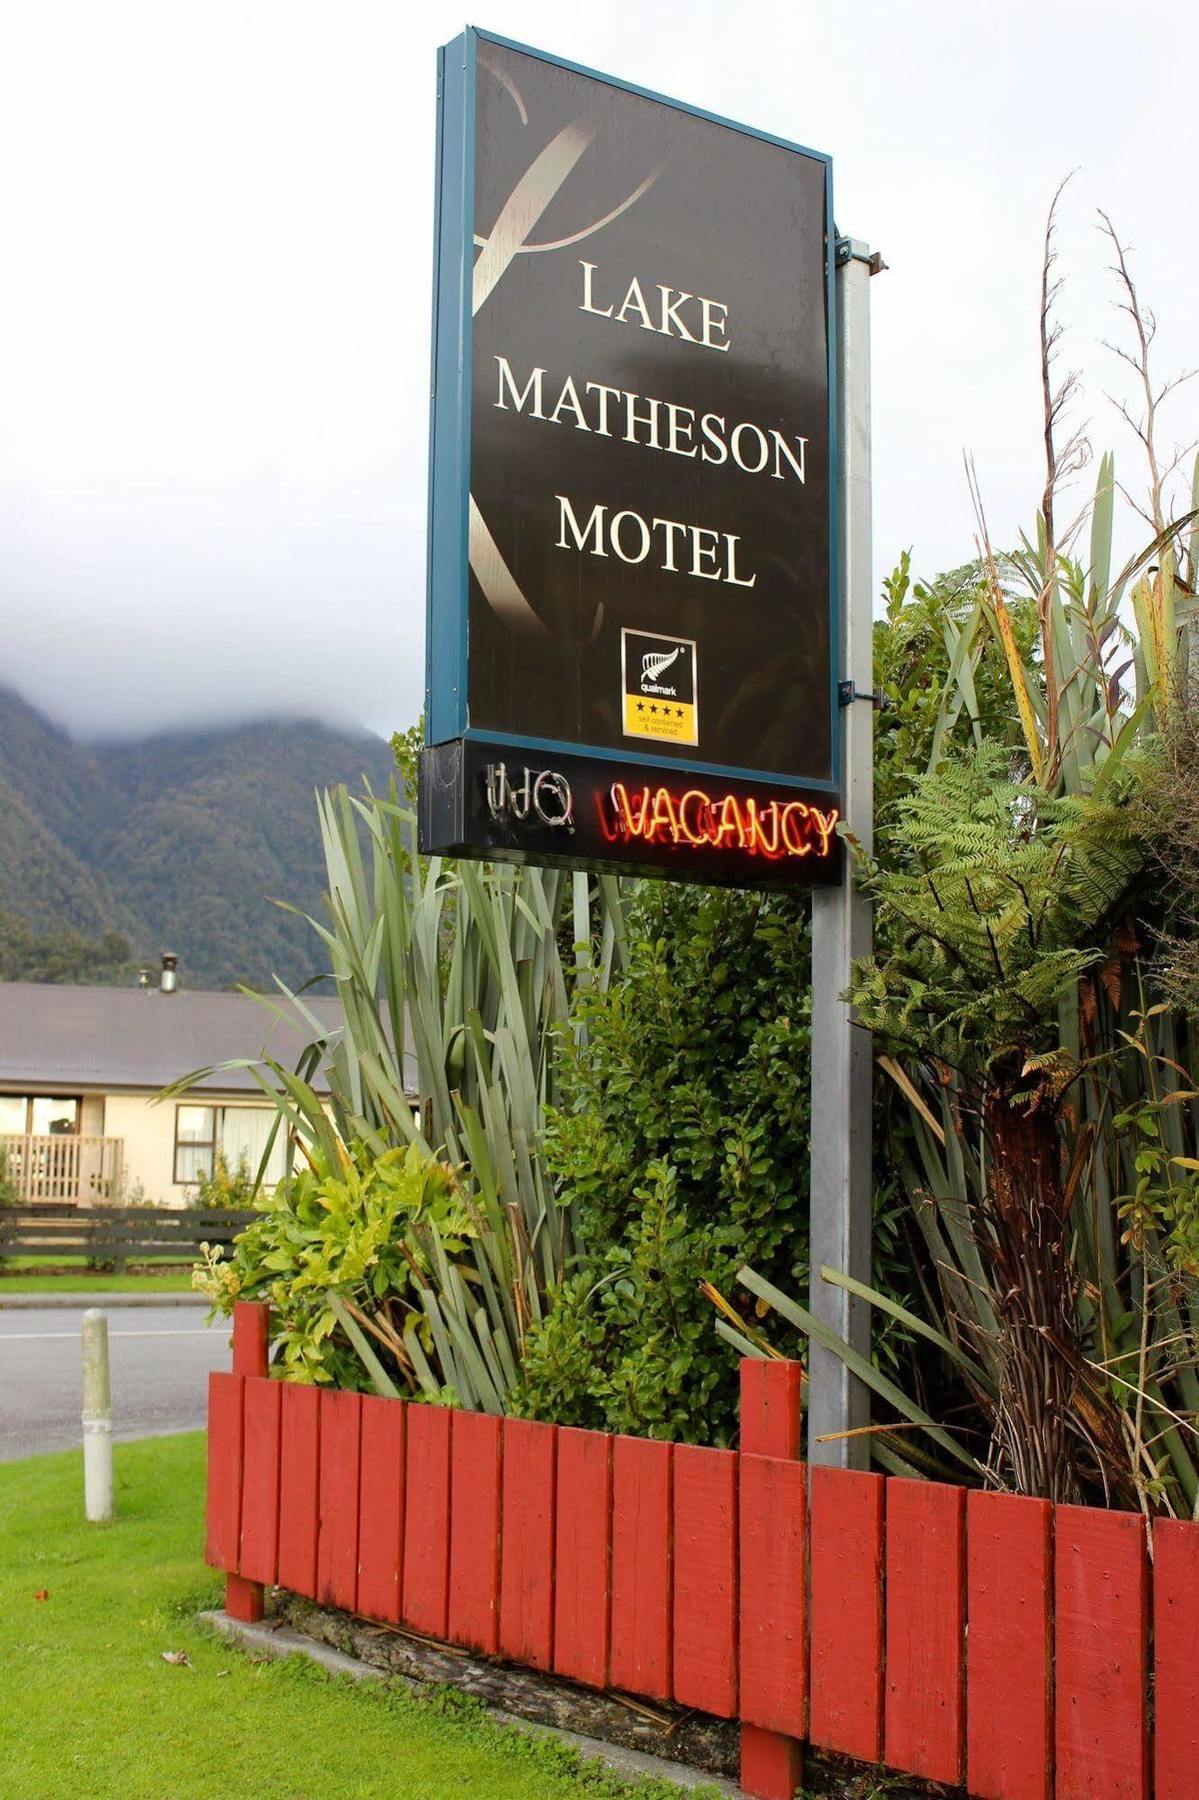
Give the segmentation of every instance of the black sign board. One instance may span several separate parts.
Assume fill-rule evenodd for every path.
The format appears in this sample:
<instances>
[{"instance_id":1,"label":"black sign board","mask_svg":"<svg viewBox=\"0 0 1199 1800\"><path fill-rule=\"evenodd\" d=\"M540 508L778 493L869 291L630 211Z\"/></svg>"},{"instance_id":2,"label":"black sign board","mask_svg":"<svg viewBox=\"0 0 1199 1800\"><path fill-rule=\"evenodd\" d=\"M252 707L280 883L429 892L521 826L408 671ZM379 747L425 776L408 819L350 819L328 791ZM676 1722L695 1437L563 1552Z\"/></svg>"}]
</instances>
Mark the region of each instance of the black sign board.
<instances>
[{"instance_id":1,"label":"black sign board","mask_svg":"<svg viewBox=\"0 0 1199 1800\"><path fill-rule=\"evenodd\" d=\"M610 869L631 874L654 874L718 885L753 887L824 884L838 879L841 867L835 798L764 781L708 777L560 752L549 758L520 747L467 739L428 748L422 753L419 811L419 842L444 854Z\"/></svg>"},{"instance_id":2,"label":"black sign board","mask_svg":"<svg viewBox=\"0 0 1199 1800\"><path fill-rule=\"evenodd\" d=\"M837 838L813 822L836 817L836 677L831 597L831 209L829 160L471 30L441 52L426 751L422 776L422 846L435 850L640 868L708 881L811 880L836 876ZM570 789L569 820L546 822L525 779L545 801L553 781Z\"/></svg>"}]
</instances>

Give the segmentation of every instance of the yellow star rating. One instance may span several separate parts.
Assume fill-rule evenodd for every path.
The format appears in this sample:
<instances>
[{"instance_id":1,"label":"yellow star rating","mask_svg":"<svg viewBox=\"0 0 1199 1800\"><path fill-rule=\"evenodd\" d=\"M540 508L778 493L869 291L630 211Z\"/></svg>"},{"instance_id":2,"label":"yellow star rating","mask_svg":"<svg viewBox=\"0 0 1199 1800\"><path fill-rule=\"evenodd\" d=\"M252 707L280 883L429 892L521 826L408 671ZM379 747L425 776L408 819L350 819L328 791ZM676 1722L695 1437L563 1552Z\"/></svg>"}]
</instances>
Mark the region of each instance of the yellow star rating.
<instances>
[{"instance_id":1,"label":"yellow star rating","mask_svg":"<svg viewBox=\"0 0 1199 1800\"><path fill-rule=\"evenodd\" d=\"M682 702L670 703L663 701L648 702L626 694L624 698L624 734L670 743L696 744L698 740L695 705Z\"/></svg>"}]
</instances>

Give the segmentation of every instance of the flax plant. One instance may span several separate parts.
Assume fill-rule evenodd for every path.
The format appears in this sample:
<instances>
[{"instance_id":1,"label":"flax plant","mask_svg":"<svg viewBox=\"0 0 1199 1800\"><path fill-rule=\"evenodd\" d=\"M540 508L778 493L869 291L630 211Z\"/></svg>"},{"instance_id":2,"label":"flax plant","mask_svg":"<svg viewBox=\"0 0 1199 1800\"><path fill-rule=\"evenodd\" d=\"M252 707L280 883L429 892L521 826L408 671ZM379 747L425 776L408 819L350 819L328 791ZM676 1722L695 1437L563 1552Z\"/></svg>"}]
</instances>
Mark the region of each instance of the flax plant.
<instances>
[{"instance_id":1,"label":"flax plant","mask_svg":"<svg viewBox=\"0 0 1199 1800\"><path fill-rule=\"evenodd\" d=\"M573 992L605 984L623 956L625 919L615 879L501 864L449 864L417 854L415 817L395 798L354 797L342 787L317 798L328 884L326 920L308 919L322 946L341 1006L341 1024L328 1031L298 992L263 1003L307 1027L311 1044L294 1071L271 1059L225 1066L249 1067L300 1159L331 1174L387 1157L399 1146L413 1146L427 1163L449 1165L464 1212L450 1246L437 1231L413 1224L411 1293L373 1291L367 1268L353 1290L330 1287L319 1330L351 1343L372 1386L385 1394L404 1388L494 1413L506 1411L531 1323L538 1320L577 1247L577 1223L570 1197L557 1195L542 1154L542 1122L554 1092L554 1046L559 1034L584 1030L571 1013ZM314 1084L318 1067L328 1087L327 1099Z\"/></svg>"}]
</instances>

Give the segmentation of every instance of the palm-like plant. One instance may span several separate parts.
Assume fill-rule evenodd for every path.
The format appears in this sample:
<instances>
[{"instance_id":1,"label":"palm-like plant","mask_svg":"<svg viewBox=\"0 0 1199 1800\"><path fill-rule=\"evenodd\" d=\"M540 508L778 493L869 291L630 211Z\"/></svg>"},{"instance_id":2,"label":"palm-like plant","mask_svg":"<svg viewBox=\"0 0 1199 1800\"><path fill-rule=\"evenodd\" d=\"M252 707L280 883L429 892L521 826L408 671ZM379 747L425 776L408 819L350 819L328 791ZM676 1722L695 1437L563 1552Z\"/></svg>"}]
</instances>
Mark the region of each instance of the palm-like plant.
<instances>
[{"instance_id":1,"label":"palm-like plant","mask_svg":"<svg viewBox=\"0 0 1199 1800\"><path fill-rule=\"evenodd\" d=\"M1131 359L1146 401L1137 428L1151 464L1146 548L1113 574L1116 479L1113 458L1101 459L1092 503L1072 533L1054 526L1060 464L1052 441L1064 391L1053 386L1048 241L1043 342L1047 460L1046 489L1037 531L1007 558L993 553L983 519L973 604L946 611L943 679L924 781L878 833L888 872L876 872L880 957L859 972L855 995L866 1021L881 1030L883 1152L907 1195L926 1255L923 1318L905 1314L908 1330L937 1347L991 1442L974 1456L908 1393L834 1340L830 1342L903 1420L898 1433L871 1438L877 1460L896 1470L972 1462L979 1477L1036 1492L1063 1492L1080 1469L1096 1491L1199 1516L1199 1189L1199 1073L1192 1021L1157 996L1149 956L1164 904L1150 845L1131 845L1125 795L1162 775L1158 751L1187 662L1198 570L1199 463L1188 512L1170 520L1153 428L1163 392L1149 377L1151 335L1117 245L1118 272L1137 347ZM983 739L979 685L999 649L1007 672L1006 778L972 810L952 785L977 779L984 764L962 762L962 742ZM824 1330L794 1299L771 1293L750 1269L744 1283L811 1336ZM1063 839L1084 823L1100 864L1071 859L1043 892ZM937 791L949 807L938 816L925 803ZM1071 552L1089 518L1085 553ZM1127 917L1114 903L1125 888Z\"/></svg>"},{"instance_id":2,"label":"palm-like plant","mask_svg":"<svg viewBox=\"0 0 1199 1800\"><path fill-rule=\"evenodd\" d=\"M295 1071L267 1058L249 1067L301 1155L336 1179L349 1162L383 1158L397 1146L413 1145L431 1163L445 1161L456 1171L468 1229L456 1225L454 1246L425 1228L411 1258L413 1298L373 1291L368 1267L352 1290L331 1286L319 1331L345 1333L374 1385L387 1393L399 1381L437 1398L448 1390L465 1406L501 1413L517 1378L524 1338L574 1251L576 1224L570 1198L556 1194L542 1157L542 1119L554 1090L553 1049L558 1034L572 1030L571 994L578 988L605 983L624 952L623 910L616 880L501 864L452 866L418 856L414 816L394 798L354 797L341 788L318 798L328 882L328 921L309 920L326 953L342 1011L341 1025L329 1032L298 993L264 1003L308 1026L312 1043ZM419 1100L414 1106L405 1065L409 1040L415 1057ZM322 1064L328 1088L327 1102L312 1082ZM260 1258L260 1284L269 1286L273 1273Z\"/></svg>"}]
</instances>

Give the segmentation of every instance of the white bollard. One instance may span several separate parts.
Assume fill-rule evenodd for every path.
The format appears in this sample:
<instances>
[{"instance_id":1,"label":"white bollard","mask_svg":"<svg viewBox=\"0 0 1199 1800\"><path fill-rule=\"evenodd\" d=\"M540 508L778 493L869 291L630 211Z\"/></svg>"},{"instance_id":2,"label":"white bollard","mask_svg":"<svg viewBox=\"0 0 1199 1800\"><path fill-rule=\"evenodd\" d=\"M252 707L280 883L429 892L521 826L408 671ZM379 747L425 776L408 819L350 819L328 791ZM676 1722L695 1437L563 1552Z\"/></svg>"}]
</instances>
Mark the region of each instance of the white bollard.
<instances>
[{"instance_id":1,"label":"white bollard","mask_svg":"<svg viewBox=\"0 0 1199 1800\"><path fill-rule=\"evenodd\" d=\"M112 1431L108 1330L105 1313L98 1309L89 1309L84 1314L82 1324L82 1367L83 1389L82 1413L85 1495L85 1515L88 1522L107 1523L113 1518L113 1476Z\"/></svg>"}]
</instances>

